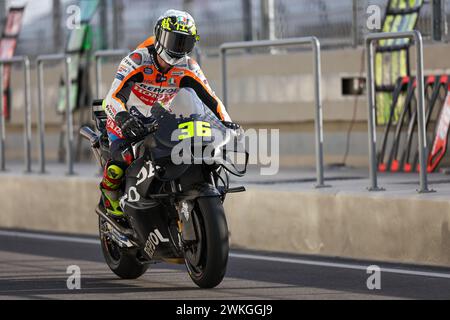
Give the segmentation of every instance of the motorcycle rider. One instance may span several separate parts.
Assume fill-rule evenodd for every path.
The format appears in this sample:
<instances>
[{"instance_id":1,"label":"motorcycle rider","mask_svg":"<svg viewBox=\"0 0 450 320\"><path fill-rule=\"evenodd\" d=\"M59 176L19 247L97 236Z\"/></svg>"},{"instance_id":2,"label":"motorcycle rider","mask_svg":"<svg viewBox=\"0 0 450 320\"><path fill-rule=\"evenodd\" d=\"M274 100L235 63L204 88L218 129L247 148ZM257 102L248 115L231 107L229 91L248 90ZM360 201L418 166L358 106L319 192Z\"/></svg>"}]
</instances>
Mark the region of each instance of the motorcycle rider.
<instances>
[{"instance_id":1,"label":"motorcycle rider","mask_svg":"<svg viewBox=\"0 0 450 320\"><path fill-rule=\"evenodd\" d=\"M186 12L171 9L165 12L157 21L154 28L154 35L146 40L121 61L111 88L104 101L103 106L107 115L107 129L110 146L111 159L106 163L100 188L104 207L108 213L119 217L123 214L120 204L120 189L126 168L133 160L129 150L131 142L143 137L148 131L141 120L128 111L133 106L139 110L144 116L150 116L150 109L156 102L170 110L170 103L181 88L191 88L205 105L213 111L226 127L234 130L239 129L239 125L232 122L222 103L212 90L197 62L188 56L194 47L199 38L194 20L191 15ZM153 121L153 130L157 125Z\"/></svg>"}]
</instances>

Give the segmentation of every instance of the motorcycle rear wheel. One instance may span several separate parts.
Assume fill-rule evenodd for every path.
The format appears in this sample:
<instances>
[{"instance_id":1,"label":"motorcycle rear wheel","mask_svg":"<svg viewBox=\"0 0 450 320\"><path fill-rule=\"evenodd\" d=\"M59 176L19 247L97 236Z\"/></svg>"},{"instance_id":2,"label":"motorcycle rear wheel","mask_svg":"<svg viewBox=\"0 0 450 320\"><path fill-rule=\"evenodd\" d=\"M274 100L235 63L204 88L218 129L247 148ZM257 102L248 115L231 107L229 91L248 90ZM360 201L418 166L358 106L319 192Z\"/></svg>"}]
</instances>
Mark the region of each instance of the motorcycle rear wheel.
<instances>
[{"instance_id":1,"label":"motorcycle rear wheel","mask_svg":"<svg viewBox=\"0 0 450 320\"><path fill-rule=\"evenodd\" d=\"M104 258L108 266L114 274L123 279L134 279L138 278L146 272L149 266L141 262L138 257L138 251L135 249L129 249L121 248L102 231L102 224L106 222L99 216L99 229L101 246Z\"/></svg>"},{"instance_id":2,"label":"motorcycle rear wheel","mask_svg":"<svg viewBox=\"0 0 450 320\"><path fill-rule=\"evenodd\" d=\"M221 201L219 197L202 197L197 199L197 204L194 208L192 214L197 237L197 243L192 245L185 253L185 264L193 282L201 288L212 288L220 284L225 275L228 260L229 248L228 229L224 209Z\"/></svg>"}]
</instances>

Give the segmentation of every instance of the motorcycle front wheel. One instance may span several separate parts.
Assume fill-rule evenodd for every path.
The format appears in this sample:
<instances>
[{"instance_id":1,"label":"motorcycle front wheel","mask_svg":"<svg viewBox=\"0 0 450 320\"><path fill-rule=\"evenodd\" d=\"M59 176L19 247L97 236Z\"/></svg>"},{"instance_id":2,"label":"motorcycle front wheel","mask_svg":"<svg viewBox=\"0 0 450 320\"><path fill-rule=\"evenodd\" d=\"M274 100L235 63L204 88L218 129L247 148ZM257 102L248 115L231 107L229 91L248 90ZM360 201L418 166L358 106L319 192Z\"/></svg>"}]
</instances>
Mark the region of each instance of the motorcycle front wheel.
<instances>
[{"instance_id":1,"label":"motorcycle front wheel","mask_svg":"<svg viewBox=\"0 0 450 320\"><path fill-rule=\"evenodd\" d=\"M201 288L212 288L220 284L225 275L229 252L229 248L228 229L224 209L221 201L219 197L202 197L197 199L197 202L193 210L192 215L197 238L196 243L189 246L185 252L185 263L190 276L193 282Z\"/></svg>"}]
</instances>

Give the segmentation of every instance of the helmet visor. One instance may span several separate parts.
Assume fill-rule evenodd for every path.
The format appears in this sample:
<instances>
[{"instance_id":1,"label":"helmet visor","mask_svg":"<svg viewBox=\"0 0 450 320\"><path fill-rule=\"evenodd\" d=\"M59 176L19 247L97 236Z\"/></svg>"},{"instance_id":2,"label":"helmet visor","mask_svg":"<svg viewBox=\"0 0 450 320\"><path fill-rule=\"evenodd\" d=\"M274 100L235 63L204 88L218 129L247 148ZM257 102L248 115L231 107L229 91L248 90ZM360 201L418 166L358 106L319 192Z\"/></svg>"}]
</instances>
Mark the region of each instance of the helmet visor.
<instances>
[{"instance_id":1,"label":"helmet visor","mask_svg":"<svg viewBox=\"0 0 450 320\"><path fill-rule=\"evenodd\" d=\"M185 55L185 54L189 53L193 50L196 40L195 36L189 35L183 33L175 32L171 32L160 28L159 31L160 35L157 38L160 43L167 51L171 55L176 57L180 57Z\"/></svg>"}]
</instances>

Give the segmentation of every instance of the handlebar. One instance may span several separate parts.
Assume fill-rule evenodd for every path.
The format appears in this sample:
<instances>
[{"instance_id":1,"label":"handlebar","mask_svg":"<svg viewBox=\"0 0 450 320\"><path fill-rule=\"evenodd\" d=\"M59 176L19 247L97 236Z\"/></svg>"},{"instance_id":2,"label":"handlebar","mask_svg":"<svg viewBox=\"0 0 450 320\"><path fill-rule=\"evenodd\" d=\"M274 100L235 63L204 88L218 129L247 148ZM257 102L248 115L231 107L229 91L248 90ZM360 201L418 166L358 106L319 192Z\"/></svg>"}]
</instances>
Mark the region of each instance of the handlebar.
<instances>
[{"instance_id":1,"label":"handlebar","mask_svg":"<svg viewBox=\"0 0 450 320\"><path fill-rule=\"evenodd\" d=\"M159 125L156 121L152 123L144 123L144 126L147 130L147 134L149 134L153 133L157 131L159 127Z\"/></svg>"},{"instance_id":2,"label":"handlebar","mask_svg":"<svg viewBox=\"0 0 450 320\"><path fill-rule=\"evenodd\" d=\"M159 125L156 123L143 123L145 130L146 128L146 133L143 135L139 137L137 137L131 141L129 142L133 145L137 145L136 144L142 141L147 137L158 130Z\"/></svg>"}]
</instances>

